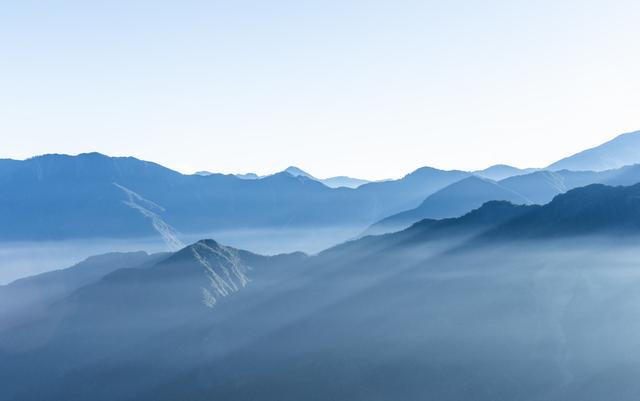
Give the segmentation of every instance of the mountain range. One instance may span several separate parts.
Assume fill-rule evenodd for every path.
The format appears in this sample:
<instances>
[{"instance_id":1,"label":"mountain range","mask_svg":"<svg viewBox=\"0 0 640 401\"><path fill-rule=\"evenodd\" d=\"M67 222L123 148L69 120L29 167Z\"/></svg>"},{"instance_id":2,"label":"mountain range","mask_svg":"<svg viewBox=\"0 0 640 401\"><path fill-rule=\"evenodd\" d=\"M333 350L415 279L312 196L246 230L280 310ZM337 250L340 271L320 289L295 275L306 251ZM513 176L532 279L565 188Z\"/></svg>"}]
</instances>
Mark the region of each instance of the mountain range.
<instances>
[{"instance_id":1,"label":"mountain range","mask_svg":"<svg viewBox=\"0 0 640 401\"><path fill-rule=\"evenodd\" d=\"M294 166L291 166L284 170L284 171L296 177L302 176L322 183L327 186L331 188L339 188L343 187L350 188L357 188L362 185L371 182L367 180L355 178L344 176L338 176L322 179L317 178L299 168Z\"/></svg>"},{"instance_id":2,"label":"mountain range","mask_svg":"<svg viewBox=\"0 0 640 401\"><path fill-rule=\"evenodd\" d=\"M598 184L570 190L545 205L514 205L505 201L491 201L459 218L422 221L405 230L381 236L369 236L333 247L313 257L298 253L268 257L225 246L213 240L201 240L170 255L125 254L104 256L110 267L95 259L70 269L25 280L31 287L61 280L70 283L64 293L52 294L45 311L26 324L0 329L0 375L3 379L2 400L62 399L67 400L172 400L177 399L274 400L325 399L350 400L424 399L455 400L471 392L478 401L501 399L544 400L569 399L596 400L607 394L617 400L635 400L635 372L640 366L627 352L640 346L629 325L636 312L638 276L629 272L636 260L632 257L640 227L640 185L612 187Z\"/></svg>"},{"instance_id":3,"label":"mountain range","mask_svg":"<svg viewBox=\"0 0 640 401\"><path fill-rule=\"evenodd\" d=\"M74 156L46 155L21 161L5 160L0 163L0 221L0 241L54 240L78 238L122 238L152 236L162 236L172 248L180 247L180 234L205 233L212 230L273 228L322 227L337 225L365 226L382 217L415 206L428 195L466 176L466 172L420 169L398 180L365 184L357 188L331 188L304 176L295 177L285 172L255 180L241 179L232 175L184 175L156 164L132 158L114 158L95 153Z\"/></svg>"},{"instance_id":4,"label":"mountain range","mask_svg":"<svg viewBox=\"0 0 640 401\"><path fill-rule=\"evenodd\" d=\"M507 165L501 164L499 165L494 165L482 170L473 171L474 175L496 181L515 176L522 175L534 172L538 170L534 168L528 168L522 169L514 167Z\"/></svg>"},{"instance_id":5,"label":"mountain range","mask_svg":"<svg viewBox=\"0 0 640 401\"><path fill-rule=\"evenodd\" d=\"M339 176L322 179L317 178L303 170L295 166L291 166L282 171L296 177L305 177L321 183L331 188L339 188L343 187L348 188L355 188L372 181L361 179L348 177L346 176ZM261 176L254 173L247 173L243 174L233 174L238 178L250 180L261 179L268 176ZM199 171L194 174L205 176L215 174L208 171Z\"/></svg>"},{"instance_id":6,"label":"mountain range","mask_svg":"<svg viewBox=\"0 0 640 401\"><path fill-rule=\"evenodd\" d=\"M558 195L575 188L597 183L611 185L630 185L640 182L640 165L632 165L616 169L597 172L593 171L552 171L542 170L526 174L514 176L498 181L480 178L476 176L470 177L450 185L430 195L416 208L393 215L381 220L365 230L365 234L378 234L400 230L426 218L436 219L441 218L458 217L478 207L484 203L493 200L503 200L518 204L545 204Z\"/></svg>"},{"instance_id":7,"label":"mountain range","mask_svg":"<svg viewBox=\"0 0 640 401\"><path fill-rule=\"evenodd\" d=\"M109 157L95 152L73 156L51 154L20 161L7 159L0 160L0 222L0 241L5 242L46 240L160 238L173 250L181 248L185 241L231 230L243 232L258 231L282 232L334 230L333 243L337 244L360 232L371 234L400 230L424 218L458 217L492 200L504 200L521 204L543 204L567 190L595 183L614 185L629 185L640 181L640 172L634 163L639 162L634 152L640 131L622 135L600 146L561 160L545 169L520 169L498 164L482 171L468 172L456 170L447 171L423 167L399 179L379 182L358 183L357 188L333 188L342 178L334 176L334 184L329 184L296 167L268 176L215 174L204 172L192 175L185 175L157 164L128 157ZM604 166L616 166L615 170L601 170ZM582 171L565 170L560 167L571 167Z\"/></svg>"}]
</instances>

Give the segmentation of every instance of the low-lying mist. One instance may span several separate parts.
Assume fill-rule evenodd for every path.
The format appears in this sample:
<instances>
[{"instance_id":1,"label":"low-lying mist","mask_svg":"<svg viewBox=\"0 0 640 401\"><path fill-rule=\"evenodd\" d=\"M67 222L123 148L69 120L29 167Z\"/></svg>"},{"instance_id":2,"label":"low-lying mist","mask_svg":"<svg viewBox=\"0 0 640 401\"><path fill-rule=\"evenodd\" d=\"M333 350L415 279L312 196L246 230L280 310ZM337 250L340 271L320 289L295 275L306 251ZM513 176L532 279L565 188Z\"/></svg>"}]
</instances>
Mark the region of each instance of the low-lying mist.
<instances>
[{"instance_id":1,"label":"low-lying mist","mask_svg":"<svg viewBox=\"0 0 640 401\"><path fill-rule=\"evenodd\" d=\"M0 285L6 284L17 279L49 271L68 267L93 255L115 252L145 251L151 253L168 251L172 250L162 239L158 238L110 239L94 239L36 242L0 242ZM341 226L312 229L286 229L224 230L192 234L182 234L178 237L186 244L193 243L205 238L211 238L227 245L265 255L270 255L300 251L312 254L357 236L362 230L362 226Z\"/></svg>"},{"instance_id":2,"label":"low-lying mist","mask_svg":"<svg viewBox=\"0 0 640 401\"><path fill-rule=\"evenodd\" d=\"M103 239L72 240L58 241L26 242L0 242L0 285L6 284L20 278L34 275L53 270L67 268L91 256L112 252L127 252L143 250L150 253L168 251L166 244L159 238L138 238L125 240Z\"/></svg>"},{"instance_id":3,"label":"low-lying mist","mask_svg":"<svg viewBox=\"0 0 640 401\"><path fill-rule=\"evenodd\" d=\"M313 254L356 237L363 231L364 227L360 225L355 226L339 226L312 228L252 229L211 231L195 234L182 235L185 244L192 243L205 238L210 238L233 247L264 255L271 255L283 253L289 253L298 251Z\"/></svg>"},{"instance_id":4,"label":"low-lying mist","mask_svg":"<svg viewBox=\"0 0 640 401\"><path fill-rule=\"evenodd\" d=\"M571 240L504 242L467 246L458 239L402 244L382 241L364 246L358 242L309 258L263 258L239 253L250 280L245 288L222 299L213 309L205 305L200 291L209 284L202 266L188 258L142 271L123 272L103 282L80 290L58 313L64 318L0 337L1 373L8 374L12 399L29 399L34 377L39 377L38 389L71 401L89 396L96 385L103 389L96 399L123 400L133 393L140 400L192 399L261 400L455 400L637 400L640 389L636 379L640 369L640 297L639 238L585 237ZM58 379L46 379L53 368ZM30 342L35 332L42 338Z\"/></svg>"}]
</instances>

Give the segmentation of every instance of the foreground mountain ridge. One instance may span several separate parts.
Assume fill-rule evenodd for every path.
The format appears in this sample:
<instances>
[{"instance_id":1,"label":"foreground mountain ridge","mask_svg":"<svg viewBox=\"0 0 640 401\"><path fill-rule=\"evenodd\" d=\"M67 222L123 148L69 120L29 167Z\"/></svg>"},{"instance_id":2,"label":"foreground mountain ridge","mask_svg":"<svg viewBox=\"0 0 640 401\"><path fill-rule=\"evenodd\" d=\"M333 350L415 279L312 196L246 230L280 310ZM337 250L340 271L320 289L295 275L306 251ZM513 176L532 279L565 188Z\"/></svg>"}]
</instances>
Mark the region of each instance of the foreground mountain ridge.
<instances>
[{"instance_id":1,"label":"foreground mountain ridge","mask_svg":"<svg viewBox=\"0 0 640 401\"><path fill-rule=\"evenodd\" d=\"M459 400L461 380L483 400L515 398L524 387L528 388L525 400L555 400L559 393L585 400L584 381L591 377L590 360L603 358L586 333L593 332L608 339L602 345L604 353L617 356L619 351L608 345L624 339L598 322L599 309L605 307L618 318L629 316L623 303L583 289L575 274L565 275L567 259L579 264L583 276L596 269L590 283L615 266L626 267L607 254L600 256L608 267L584 265L599 260L597 253L584 259L585 244L557 258L546 239L586 240L594 235L633 239L640 235L640 185L617 187L590 185L557 196L547 205L514 205L505 201L491 201L457 219L424 220L399 233L361 238L313 256L295 254L267 257L221 245L213 240L201 240L151 265L114 270L51 305L51 309L36 322L0 333L0 372L6 379L2 400L38 400L42 394L61 400L129 400L132 394L140 400L221 399L295 400L311 391L322 399L370 400L373 390L383 398L423 399L426 394L442 400ZM549 343L562 345L575 364L554 358L558 354L546 348ZM547 308L550 301L567 305L560 321ZM615 377L615 365L600 362L608 378ZM526 355L534 349L537 357L512 360L507 355ZM566 298L580 300L585 310L567 302ZM586 322L595 322L588 331L575 329ZM631 383L622 377L614 384L627 388ZM615 289L625 294L632 280ZM560 380L567 371L575 378L570 381ZM591 385L603 386L610 381L590 381ZM459 369L464 360L473 369ZM385 381L375 379L382 368ZM398 359L389 362L387 349ZM583 349L596 350L593 358ZM498 345L489 340L498 336ZM469 362L469 352L477 356Z\"/></svg>"}]
</instances>

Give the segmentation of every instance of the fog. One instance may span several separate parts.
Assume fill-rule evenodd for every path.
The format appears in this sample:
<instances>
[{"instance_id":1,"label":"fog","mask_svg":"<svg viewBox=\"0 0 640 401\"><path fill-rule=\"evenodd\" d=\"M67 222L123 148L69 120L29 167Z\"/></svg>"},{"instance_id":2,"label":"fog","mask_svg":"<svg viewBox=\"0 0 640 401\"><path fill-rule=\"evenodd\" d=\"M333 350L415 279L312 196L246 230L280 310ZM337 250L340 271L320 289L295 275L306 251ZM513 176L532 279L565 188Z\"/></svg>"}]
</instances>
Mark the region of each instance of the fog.
<instances>
[{"instance_id":1,"label":"fog","mask_svg":"<svg viewBox=\"0 0 640 401\"><path fill-rule=\"evenodd\" d=\"M111 252L126 252L142 250L148 252L159 252L168 250L166 244L159 238L138 238L124 240L102 239L30 242L0 242L0 285L6 284L20 278L34 275L53 270L67 268L91 256Z\"/></svg>"},{"instance_id":2,"label":"fog","mask_svg":"<svg viewBox=\"0 0 640 401\"><path fill-rule=\"evenodd\" d=\"M93 255L114 252L145 251L151 253L172 250L162 239L158 238L141 238L117 240L109 239L76 240L36 242L0 242L0 285L6 284L20 278L71 266ZM338 226L313 229L268 229L246 230L223 230L191 234L179 234L180 240L186 244L192 243L204 238L212 238L227 245L265 255L270 255L300 251L312 254L357 236L362 230L363 226Z\"/></svg>"},{"instance_id":3,"label":"fog","mask_svg":"<svg viewBox=\"0 0 640 401\"><path fill-rule=\"evenodd\" d=\"M238 253L239 260L246 265L247 286L223 298L213 307L206 306L201 291L210 284L200 265L186 253L171 262L149 269L131 269L99 284L82 289L62 307L55 308L48 321L0 336L0 373L9 376L8 399L33 399L33 372L39 379L36 389L64 399L128 399L132 393L142 400L184 399L267 400L464 400L636 400L640 390L636 382L640 367L640 279L638 238L604 238L476 244L465 239L415 242L372 239L348 244L314 257L292 256L265 258ZM206 263L213 267L219 254L214 249ZM35 367L31 358L41 361Z\"/></svg>"},{"instance_id":4,"label":"fog","mask_svg":"<svg viewBox=\"0 0 640 401\"><path fill-rule=\"evenodd\" d=\"M208 231L195 234L182 235L184 242L191 243L204 238L211 238L227 245L264 255L273 255L281 253L289 253L298 251L313 254L356 237L367 227L360 225L339 226L312 228L253 229Z\"/></svg>"}]
</instances>

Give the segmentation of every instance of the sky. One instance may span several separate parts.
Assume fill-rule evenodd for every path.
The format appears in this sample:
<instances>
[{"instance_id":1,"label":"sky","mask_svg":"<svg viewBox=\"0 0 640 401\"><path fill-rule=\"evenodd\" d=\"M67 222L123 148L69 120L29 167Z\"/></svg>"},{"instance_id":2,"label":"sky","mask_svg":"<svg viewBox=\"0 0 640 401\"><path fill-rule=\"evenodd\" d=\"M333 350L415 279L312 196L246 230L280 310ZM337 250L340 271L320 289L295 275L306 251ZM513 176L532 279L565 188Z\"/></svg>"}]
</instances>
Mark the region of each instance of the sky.
<instances>
[{"instance_id":1,"label":"sky","mask_svg":"<svg viewBox=\"0 0 640 401\"><path fill-rule=\"evenodd\" d=\"M473 170L501 162L521 167L542 167L562 157L599 144L619 134L640 129L640 3L636 0L598 1L457 1L365 0L284 1L278 0L182 1L36 1L24 0L5 3L0 11L0 157L21 159L40 154L96 151L115 156L131 155L189 173L199 170L267 174L295 164L321 178L341 174L373 179L401 176L421 166Z\"/></svg>"}]
</instances>

